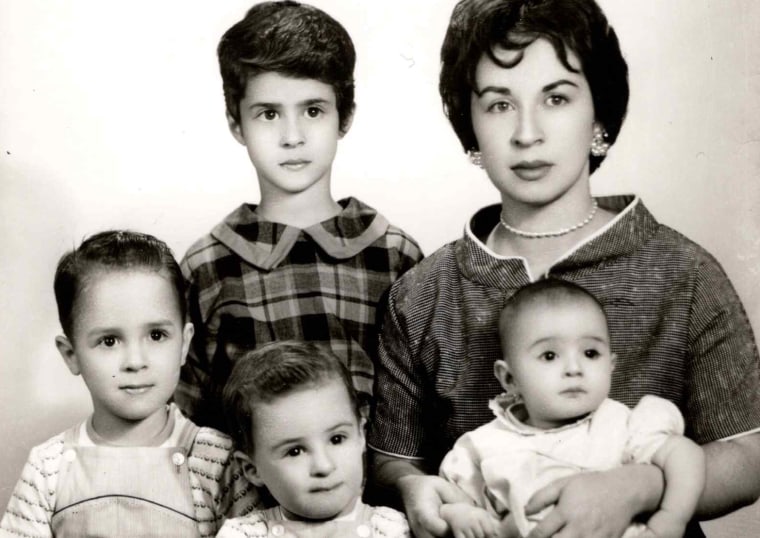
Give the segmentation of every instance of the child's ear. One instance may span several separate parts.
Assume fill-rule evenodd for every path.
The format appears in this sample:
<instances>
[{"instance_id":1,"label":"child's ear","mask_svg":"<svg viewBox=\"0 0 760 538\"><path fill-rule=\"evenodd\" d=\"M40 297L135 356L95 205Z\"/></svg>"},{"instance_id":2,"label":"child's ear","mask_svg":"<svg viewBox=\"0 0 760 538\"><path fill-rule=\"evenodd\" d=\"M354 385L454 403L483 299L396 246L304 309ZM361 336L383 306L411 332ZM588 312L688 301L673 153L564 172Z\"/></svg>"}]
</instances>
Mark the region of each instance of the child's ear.
<instances>
[{"instance_id":1,"label":"child's ear","mask_svg":"<svg viewBox=\"0 0 760 538\"><path fill-rule=\"evenodd\" d=\"M347 118L345 118L345 123L341 129L340 127L339 138L341 138L346 135L351 128L354 116L355 108L355 104L353 104L350 112Z\"/></svg>"},{"instance_id":2,"label":"child's ear","mask_svg":"<svg viewBox=\"0 0 760 538\"><path fill-rule=\"evenodd\" d=\"M239 450L235 450L232 455L237 461L244 474L248 481L259 487L265 486L258 473L257 469L250 457L245 453Z\"/></svg>"},{"instance_id":3,"label":"child's ear","mask_svg":"<svg viewBox=\"0 0 760 538\"><path fill-rule=\"evenodd\" d=\"M510 372L509 366L506 360L501 359L494 362L494 374L497 379L504 390L509 391L508 386L512 386L512 376Z\"/></svg>"},{"instance_id":4,"label":"child's ear","mask_svg":"<svg viewBox=\"0 0 760 538\"><path fill-rule=\"evenodd\" d=\"M235 139L242 145L246 144L242 131L240 124L229 112L226 112L226 116L228 124L228 128Z\"/></svg>"},{"instance_id":5,"label":"child's ear","mask_svg":"<svg viewBox=\"0 0 760 538\"><path fill-rule=\"evenodd\" d=\"M64 361L73 375L79 375L81 371L78 362L74 348L69 339L65 336L56 336L55 340L56 346Z\"/></svg>"},{"instance_id":6,"label":"child's ear","mask_svg":"<svg viewBox=\"0 0 760 538\"><path fill-rule=\"evenodd\" d=\"M616 366L617 356L615 353L611 353L611 358L610 356L612 370L614 370Z\"/></svg>"},{"instance_id":7,"label":"child's ear","mask_svg":"<svg viewBox=\"0 0 760 538\"><path fill-rule=\"evenodd\" d=\"M185 364L191 341L194 334L194 326L191 322L187 322L184 326L182 334L182 354L181 365Z\"/></svg>"}]
</instances>

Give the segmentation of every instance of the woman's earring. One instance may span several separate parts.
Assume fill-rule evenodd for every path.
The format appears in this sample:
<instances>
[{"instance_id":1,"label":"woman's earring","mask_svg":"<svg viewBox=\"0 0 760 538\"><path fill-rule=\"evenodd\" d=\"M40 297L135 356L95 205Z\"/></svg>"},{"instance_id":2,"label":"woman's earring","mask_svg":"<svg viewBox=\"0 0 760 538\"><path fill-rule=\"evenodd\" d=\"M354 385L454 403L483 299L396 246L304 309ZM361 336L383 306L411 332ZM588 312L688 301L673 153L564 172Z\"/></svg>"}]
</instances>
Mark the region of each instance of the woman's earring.
<instances>
[{"instance_id":1,"label":"woman's earring","mask_svg":"<svg viewBox=\"0 0 760 538\"><path fill-rule=\"evenodd\" d=\"M472 164L479 167L479 168L483 168L482 152L475 150L468 151L468 156Z\"/></svg>"},{"instance_id":2,"label":"woman's earring","mask_svg":"<svg viewBox=\"0 0 760 538\"><path fill-rule=\"evenodd\" d=\"M606 140L609 136L607 132L600 124L596 123L593 129L593 135L591 145L591 155L598 157L605 157L611 145Z\"/></svg>"}]
</instances>

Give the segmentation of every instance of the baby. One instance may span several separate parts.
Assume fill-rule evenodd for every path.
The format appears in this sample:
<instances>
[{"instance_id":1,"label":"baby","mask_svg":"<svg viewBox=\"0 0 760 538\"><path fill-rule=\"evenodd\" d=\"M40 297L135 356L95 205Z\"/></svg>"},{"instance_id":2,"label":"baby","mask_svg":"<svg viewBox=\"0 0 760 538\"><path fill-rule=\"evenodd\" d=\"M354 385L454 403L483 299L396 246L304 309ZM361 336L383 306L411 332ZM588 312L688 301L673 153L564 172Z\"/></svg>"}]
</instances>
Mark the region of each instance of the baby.
<instances>
[{"instance_id":1,"label":"baby","mask_svg":"<svg viewBox=\"0 0 760 538\"><path fill-rule=\"evenodd\" d=\"M263 346L242 356L235 364L223 392L223 403L231 434L240 450L235 452L249 481L257 486L265 486L278 505L272 508L226 521L218 536L222 537L309 536L341 537L346 536L409 537L409 527L403 514L386 507L370 507L361 502L364 475L365 421L360 415L360 403L347 369L337 357L320 344L296 341L278 341Z\"/></svg>"},{"instance_id":2,"label":"baby","mask_svg":"<svg viewBox=\"0 0 760 538\"><path fill-rule=\"evenodd\" d=\"M628 463L651 463L663 469L666 487L660 507L644 524L631 524L624 536L681 537L703 490L705 478L704 454L699 446L683 436L684 422L678 409L667 400L646 395L633 410L607 398L616 356L611 352L607 321L602 307L588 291L569 282L549 278L527 285L510 298L500 316L499 328L504 360L495 361L494 373L506 392L489 403L496 419L460 437L440 466L440 474L463 490L474 502L444 504L439 512L456 536L526 536L543 514L526 515L524 508L533 493L555 480L579 472L604 470Z\"/></svg>"}]
</instances>

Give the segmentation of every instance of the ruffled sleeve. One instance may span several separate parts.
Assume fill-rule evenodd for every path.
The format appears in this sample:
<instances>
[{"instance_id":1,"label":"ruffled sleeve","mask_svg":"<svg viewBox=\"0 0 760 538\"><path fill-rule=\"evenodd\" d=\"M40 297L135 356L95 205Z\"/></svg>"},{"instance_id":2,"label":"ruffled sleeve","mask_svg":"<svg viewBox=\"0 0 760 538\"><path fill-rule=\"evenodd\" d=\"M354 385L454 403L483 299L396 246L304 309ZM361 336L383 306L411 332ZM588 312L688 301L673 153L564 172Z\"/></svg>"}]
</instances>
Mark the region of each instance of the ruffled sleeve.
<instances>
[{"instance_id":1,"label":"ruffled sleeve","mask_svg":"<svg viewBox=\"0 0 760 538\"><path fill-rule=\"evenodd\" d=\"M375 507L371 519L372 530L374 537L392 538L408 538L411 536L409 526L405 515L398 511L387 507Z\"/></svg>"},{"instance_id":2,"label":"ruffled sleeve","mask_svg":"<svg viewBox=\"0 0 760 538\"><path fill-rule=\"evenodd\" d=\"M676 406L668 400L656 396L648 395L643 397L631 412L628 421L628 438L623 457L623 463L650 463L653 456L670 435L683 435L684 429L684 418Z\"/></svg>"},{"instance_id":3,"label":"ruffled sleeve","mask_svg":"<svg viewBox=\"0 0 760 538\"><path fill-rule=\"evenodd\" d=\"M243 517L227 519L217 535L217 538L265 538L269 535L268 525L260 512L255 512Z\"/></svg>"}]
</instances>

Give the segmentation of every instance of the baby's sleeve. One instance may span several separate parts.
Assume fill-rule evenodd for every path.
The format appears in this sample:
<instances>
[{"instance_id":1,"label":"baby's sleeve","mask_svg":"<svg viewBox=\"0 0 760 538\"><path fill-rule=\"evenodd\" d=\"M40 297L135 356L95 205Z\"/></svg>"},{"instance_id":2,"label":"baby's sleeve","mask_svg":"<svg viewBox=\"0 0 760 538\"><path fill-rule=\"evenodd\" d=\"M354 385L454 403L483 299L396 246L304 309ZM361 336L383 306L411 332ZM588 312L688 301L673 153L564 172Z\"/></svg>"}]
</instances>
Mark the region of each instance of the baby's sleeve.
<instances>
[{"instance_id":1,"label":"baby's sleeve","mask_svg":"<svg viewBox=\"0 0 760 538\"><path fill-rule=\"evenodd\" d=\"M257 511L244 517L236 518L227 519L216 536L216 538L266 538L269 534L267 523Z\"/></svg>"},{"instance_id":2,"label":"baby's sleeve","mask_svg":"<svg viewBox=\"0 0 760 538\"><path fill-rule=\"evenodd\" d=\"M466 433L457 440L454 446L445 456L440 466L439 474L448 481L456 485L479 506L484 508L488 506L484 493L485 483L480 466L480 459L471 433Z\"/></svg>"},{"instance_id":3,"label":"baby's sleeve","mask_svg":"<svg viewBox=\"0 0 760 538\"><path fill-rule=\"evenodd\" d=\"M654 455L670 435L683 435L685 426L683 416L679 410L672 402L656 396L648 395L643 397L629 415L628 424L628 438L623 457L623 463L650 463Z\"/></svg>"},{"instance_id":4,"label":"baby's sleeve","mask_svg":"<svg viewBox=\"0 0 760 538\"><path fill-rule=\"evenodd\" d=\"M390 507L374 507L374 512L371 518L371 523L373 532L373 536L380 536L390 538L410 538L411 534L407 520L404 514Z\"/></svg>"}]
</instances>

